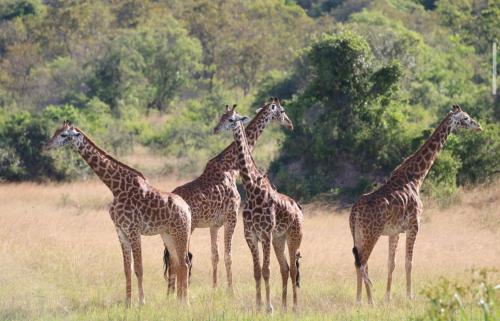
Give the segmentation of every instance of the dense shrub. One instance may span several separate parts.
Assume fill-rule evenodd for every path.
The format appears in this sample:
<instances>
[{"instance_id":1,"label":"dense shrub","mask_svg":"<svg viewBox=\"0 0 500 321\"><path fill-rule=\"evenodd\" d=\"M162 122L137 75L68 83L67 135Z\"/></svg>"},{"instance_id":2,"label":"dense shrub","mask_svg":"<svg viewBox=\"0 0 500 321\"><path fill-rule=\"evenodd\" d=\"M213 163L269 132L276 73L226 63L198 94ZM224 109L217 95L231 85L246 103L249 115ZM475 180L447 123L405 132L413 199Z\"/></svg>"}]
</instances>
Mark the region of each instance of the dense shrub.
<instances>
[{"instance_id":1,"label":"dense shrub","mask_svg":"<svg viewBox=\"0 0 500 321\"><path fill-rule=\"evenodd\" d=\"M310 78L303 90L288 103L287 109L295 121L295 130L287 135L281 155L271 168L276 178L277 184L289 192L307 198L322 192L328 192L338 187L360 191L365 184L360 184L360 172L377 172L393 165L401 147L401 136L397 135L403 131L396 107L389 99L397 89L395 85L401 74L398 64L391 64L375 70L372 66L372 55L368 44L360 36L350 33L343 33L338 35L325 35L313 44L305 54ZM304 181L297 185L297 180Z\"/></svg>"},{"instance_id":2,"label":"dense shrub","mask_svg":"<svg viewBox=\"0 0 500 321\"><path fill-rule=\"evenodd\" d=\"M53 159L42 151L43 144L47 141L49 137L48 128L41 119L32 116L28 113L24 113L13 114L8 117L1 128L0 135L0 178L8 180L42 179L49 177L60 179L64 178L64 172L57 169Z\"/></svg>"},{"instance_id":3,"label":"dense shrub","mask_svg":"<svg viewBox=\"0 0 500 321\"><path fill-rule=\"evenodd\" d=\"M94 76L89 80L90 94L97 97L116 110L121 100L133 105L143 107L147 106L164 110L167 105L192 78L199 65L201 57L201 49L198 41L188 36L186 32L175 19L167 16L153 26L146 24L133 30L128 30L123 32L110 42L104 56L97 62Z\"/></svg>"},{"instance_id":4,"label":"dense shrub","mask_svg":"<svg viewBox=\"0 0 500 321\"><path fill-rule=\"evenodd\" d=\"M498 307L500 296L500 285L493 282L498 271L482 269L483 270L473 270L466 281L456 281L443 278L435 284L428 285L422 292L428 302L428 305L424 316L416 320L448 321L485 320L483 321L496 320Z\"/></svg>"},{"instance_id":5,"label":"dense shrub","mask_svg":"<svg viewBox=\"0 0 500 321\"><path fill-rule=\"evenodd\" d=\"M65 179L84 174L88 168L81 163L77 154L65 149L38 156L46 164L32 170L28 168L38 152L35 139L44 139L65 119L69 119L85 131L100 145L114 154L130 153L134 144L143 143L165 156L168 170L174 168L185 176L195 175L209 159L232 141L231 135L213 136L211 130L225 104L240 103L239 112L253 116L245 107L258 107L271 96L285 98L284 106L295 124L295 131L290 133L272 125L267 129L254 152L256 162L264 168L273 160L271 175L280 189L296 197L308 199L325 192L335 196L343 195L350 199L371 189L375 182L383 182L389 172L424 141L453 104L459 104L486 129L481 133L462 132L452 135L425 183L424 191L446 202L460 185L488 182L499 172L500 98L491 94L491 42L500 37L500 1L489 1L487 7L480 1L374 0L221 1L205 0L166 1L78 1L0 0L0 97L0 161L2 179Z\"/></svg>"}]
</instances>

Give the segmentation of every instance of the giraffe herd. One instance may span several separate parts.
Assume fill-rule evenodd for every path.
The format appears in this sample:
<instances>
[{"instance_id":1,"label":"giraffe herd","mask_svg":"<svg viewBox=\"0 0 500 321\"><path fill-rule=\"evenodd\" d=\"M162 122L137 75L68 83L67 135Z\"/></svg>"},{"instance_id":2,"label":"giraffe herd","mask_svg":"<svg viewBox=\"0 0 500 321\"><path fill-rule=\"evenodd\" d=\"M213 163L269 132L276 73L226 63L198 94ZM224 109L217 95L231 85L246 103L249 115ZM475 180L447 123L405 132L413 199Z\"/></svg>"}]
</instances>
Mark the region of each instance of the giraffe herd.
<instances>
[{"instance_id":1,"label":"giraffe herd","mask_svg":"<svg viewBox=\"0 0 500 321\"><path fill-rule=\"evenodd\" d=\"M209 228L211 237L212 276L212 286L217 287L217 268L219 260L218 231L224 225L224 258L228 291L233 292L231 245L240 206L241 198L236 186L236 178L240 175L246 196L243 208L244 236L252 256L255 282L257 308L261 306L261 280L264 279L266 311L271 313L273 309L270 290L270 259L272 246L279 264L282 278L282 306L286 310L288 279L292 282L293 310L297 309L298 300L300 247L302 239L303 212L301 206L293 198L279 193L267 176L257 166L252 156L253 147L264 129L274 121L291 130L293 126L278 98L271 98L257 113L247 126L248 118L235 112L236 105L227 106L213 133L232 131L234 142L208 162L202 174L191 182L178 187L169 193L160 191L151 185L142 173L122 163L101 149L80 129L65 121L46 144L47 149L71 145L82 157L113 194L113 200L109 212L121 244L126 284L125 306L131 305L131 281L132 263L137 280L140 304L144 304L143 273L141 247L141 235L161 235L164 245L165 277L168 283L168 292L177 291L178 300L188 303L188 287L193 257L189 250L191 232L197 228ZM428 140L392 172L388 180L374 191L361 196L352 207L349 222L354 244L353 251L357 276L357 303L361 301L362 285L364 281L369 304L373 304L372 285L368 275L368 259L380 235L389 235L389 252L386 300L391 298L392 273L395 266L395 253L400 233L406 233L406 262L407 297L411 298L411 276L413 249L419 226L419 216L422 211L422 202L420 198L420 187L450 133L457 128L481 130L480 125L455 104ZM260 264L259 243L261 243L263 256ZM284 249L288 248L288 262Z\"/></svg>"}]
</instances>

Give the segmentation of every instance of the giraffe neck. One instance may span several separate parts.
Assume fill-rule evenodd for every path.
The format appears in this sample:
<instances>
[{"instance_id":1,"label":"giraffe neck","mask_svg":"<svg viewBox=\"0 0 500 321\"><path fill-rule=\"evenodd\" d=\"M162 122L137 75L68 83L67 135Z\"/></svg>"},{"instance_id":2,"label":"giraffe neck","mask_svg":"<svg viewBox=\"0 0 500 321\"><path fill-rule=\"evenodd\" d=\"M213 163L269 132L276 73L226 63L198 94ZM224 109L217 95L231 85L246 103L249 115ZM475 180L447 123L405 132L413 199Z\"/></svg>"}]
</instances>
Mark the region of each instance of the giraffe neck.
<instances>
[{"instance_id":1,"label":"giraffe neck","mask_svg":"<svg viewBox=\"0 0 500 321\"><path fill-rule=\"evenodd\" d=\"M418 189L420 188L424 180L431 168L433 164L443 147L452 129L451 118L449 114L439 125L427 141L415 152L412 155L405 159L403 163L395 169L390 178L392 178L397 176L406 178L405 181L410 181L414 183Z\"/></svg>"},{"instance_id":2,"label":"giraffe neck","mask_svg":"<svg viewBox=\"0 0 500 321\"><path fill-rule=\"evenodd\" d=\"M212 173L216 171L223 171L221 172L233 171L233 177L236 178L238 169L239 167L237 163L238 150L234 142L218 155L209 161L203 173ZM267 109L264 109L258 113L247 126L245 130L246 138L249 150L251 152L256 142L266 127L272 120L272 116Z\"/></svg>"},{"instance_id":3,"label":"giraffe neck","mask_svg":"<svg viewBox=\"0 0 500 321\"><path fill-rule=\"evenodd\" d=\"M260 176L260 172L256 166L252 157L248 144L244 128L241 122L238 122L233 131L233 134L236 145L237 155L238 156L236 161L240 174L243 183L246 189L253 184L257 176Z\"/></svg>"},{"instance_id":4,"label":"giraffe neck","mask_svg":"<svg viewBox=\"0 0 500 321\"><path fill-rule=\"evenodd\" d=\"M129 179L137 176L145 179L142 173L120 162L108 154L100 148L85 134L80 130L78 130L82 135L74 141L73 144L82 157L94 172L111 191L115 196L122 192L123 184L123 180Z\"/></svg>"},{"instance_id":5,"label":"giraffe neck","mask_svg":"<svg viewBox=\"0 0 500 321\"><path fill-rule=\"evenodd\" d=\"M249 149L252 151L255 144L258 139L266 127L272 120L272 116L267 109L264 109L258 113L252 120L248 125L245 130L245 132Z\"/></svg>"}]
</instances>

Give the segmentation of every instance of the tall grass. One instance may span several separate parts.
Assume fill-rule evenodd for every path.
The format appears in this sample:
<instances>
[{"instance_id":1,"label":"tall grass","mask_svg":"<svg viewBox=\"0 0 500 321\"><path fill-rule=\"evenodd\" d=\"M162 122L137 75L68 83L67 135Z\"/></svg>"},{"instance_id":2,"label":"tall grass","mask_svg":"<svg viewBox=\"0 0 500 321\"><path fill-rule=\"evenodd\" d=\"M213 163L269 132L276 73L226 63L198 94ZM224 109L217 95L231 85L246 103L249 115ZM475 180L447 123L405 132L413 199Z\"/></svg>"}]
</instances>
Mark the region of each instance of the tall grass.
<instances>
[{"instance_id":1,"label":"tall grass","mask_svg":"<svg viewBox=\"0 0 500 321\"><path fill-rule=\"evenodd\" d=\"M271 317L256 310L254 300L255 293L250 253L244 240L240 220L233 241L233 266L235 294L232 298L226 295L222 243L220 247L219 289L211 290L211 267L208 229L195 230L191 246L194 257L193 275L189 295L191 303L189 307L179 305L174 297L167 297L166 286L162 273L162 255L163 247L160 237L143 237L143 252L146 305L138 308L135 278L133 278L133 307L129 310L123 309L124 281L119 243L107 210L112 195L101 182L91 180L86 182L42 185L26 183L0 185L0 320L263 320ZM274 320L396 320L425 318L430 308L429 299L422 291L430 285L438 284L441 277L465 282L470 274L468 270L474 267L500 267L500 210L500 188L498 184L485 188L460 191L456 203L442 210L427 199L420 232L417 237L413 270L416 300L406 302L404 286L404 240L400 240L395 273L394 300L389 304L382 303L387 271L387 241L385 237L380 239L370 259L370 272L374 285L376 307L355 304L355 274L351 251L352 241L348 226L348 211L317 203L305 206L305 228L302 246L301 283L299 294L300 311L296 314L282 311L280 306L281 282L277 263L273 257L271 278L273 303L275 307ZM466 311L469 320L483 320L482 308L478 305ZM164 190L171 190L182 182L159 180L153 183ZM494 274L493 284L499 284L498 274Z\"/></svg>"}]
</instances>

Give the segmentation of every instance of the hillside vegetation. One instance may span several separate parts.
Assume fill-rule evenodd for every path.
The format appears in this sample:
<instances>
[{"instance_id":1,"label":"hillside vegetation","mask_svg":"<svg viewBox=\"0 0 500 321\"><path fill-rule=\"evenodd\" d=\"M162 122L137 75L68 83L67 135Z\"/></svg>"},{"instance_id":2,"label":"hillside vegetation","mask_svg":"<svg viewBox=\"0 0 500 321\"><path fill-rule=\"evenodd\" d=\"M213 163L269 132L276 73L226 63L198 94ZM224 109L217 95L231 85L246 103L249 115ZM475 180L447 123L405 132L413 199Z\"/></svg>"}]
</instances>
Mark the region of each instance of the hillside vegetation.
<instances>
[{"instance_id":1,"label":"hillside vegetation","mask_svg":"<svg viewBox=\"0 0 500 321\"><path fill-rule=\"evenodd\" d=\"M84 163L68 149L49 154L41 151L42 144L63 120L69 119L112 153L122 158L139 150L147 163L150 153L163 158L163 164L147 174L192 177L199 173L208 159L220 152L231 140L230 135L220 138L210 133L225 104L239 103L241 112L250 115L271 96L279 96L296 127L291 133L274 126L265 133L255 150L256 161L262 168L269 168L272 179L279 189L299 199L309 200L322 194L351 198L369 190L424 141L453 104L458 104L482 124L483 133L459 133L451 138L431 173L423 189L437 198L446 199L460 186L488 182L500 171L500 100L491 94L491 43L500 37L500 1L334 0L241 1L233 0L125 0L115 1L93 0L3 0L0 6L0 181L66 181L91 175Z\"/></svg>"}]
</instances>

